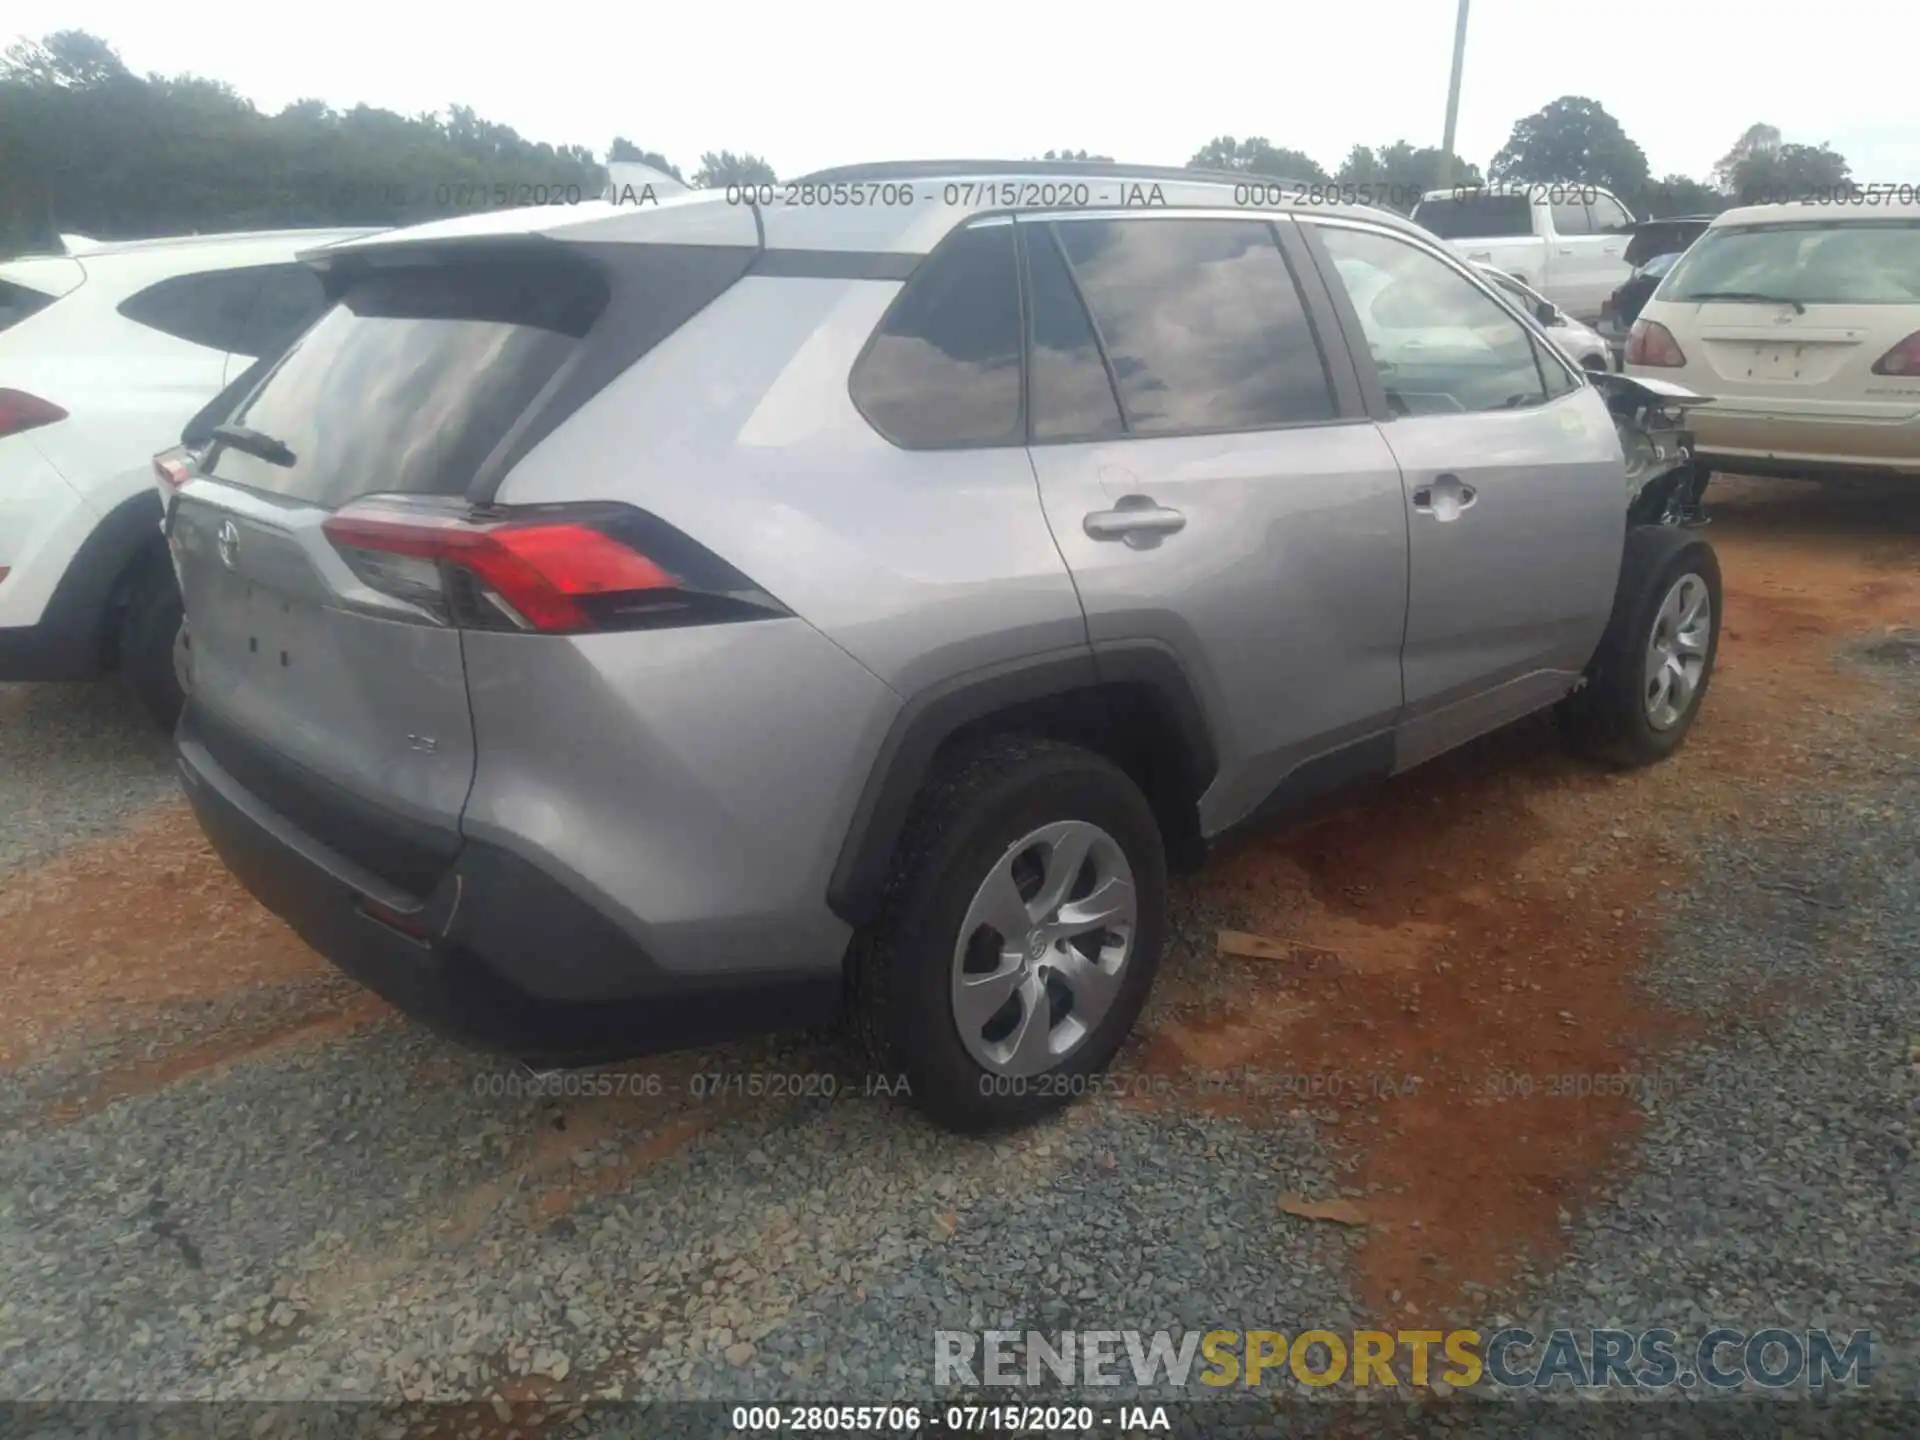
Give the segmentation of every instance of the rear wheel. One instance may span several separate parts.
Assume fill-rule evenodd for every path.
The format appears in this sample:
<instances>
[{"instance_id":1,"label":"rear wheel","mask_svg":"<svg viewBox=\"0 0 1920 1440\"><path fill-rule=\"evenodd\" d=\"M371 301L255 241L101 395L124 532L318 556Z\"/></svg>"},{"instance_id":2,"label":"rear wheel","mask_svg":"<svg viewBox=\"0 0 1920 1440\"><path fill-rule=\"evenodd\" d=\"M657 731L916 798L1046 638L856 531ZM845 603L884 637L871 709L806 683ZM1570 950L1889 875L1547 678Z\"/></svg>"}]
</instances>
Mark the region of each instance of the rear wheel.
<instances>
[{"instance_id":1,"label":"rear wheel","mask_svg":"<svg viewBox=\"0 0 1920 1440\"><path fill-rule=\"evenodd\" d=\"M1662 525L1630 529L1613 613L1582 688L1564 702L1561 718L1575 746L1598 759L1624 766L1646 765L1665 758L1681 746L1697 715L1711 680L1722 613L1722 581L1713 549L1691 532Z\"/></svg>"},{"instance_id":2,"label":"rear wheel","mask_svg":"<svg viewBox=\"0 0 1920 1440\"><path fill-rule=\"evenodd\" d=\"M119 637L119 668L159 727L171 733L177 723L184 701L183 666L183 607L177 583L170 564L145 562L129 584L121 617Z\"/></svg>"},{"instance_id":3,"label":"rear wheel","mask_svg":"<svg viewBox=\"0 0 1920 1440\"><path fill-rule=\"evenodd\" d=\"M904 1074L916 1105L950 1129L976 1130L1027 1122L1086 1092L1126 1038L1147 998L1164 938L1166 865L1163 842L1147 800L1129 778L1105 758L1075 746L1018 738L996 739L949 758L923 788L898 851L880 918L851 958L851 1013L874 1063L889 1079Z\"/></svg>"}]
</instances>

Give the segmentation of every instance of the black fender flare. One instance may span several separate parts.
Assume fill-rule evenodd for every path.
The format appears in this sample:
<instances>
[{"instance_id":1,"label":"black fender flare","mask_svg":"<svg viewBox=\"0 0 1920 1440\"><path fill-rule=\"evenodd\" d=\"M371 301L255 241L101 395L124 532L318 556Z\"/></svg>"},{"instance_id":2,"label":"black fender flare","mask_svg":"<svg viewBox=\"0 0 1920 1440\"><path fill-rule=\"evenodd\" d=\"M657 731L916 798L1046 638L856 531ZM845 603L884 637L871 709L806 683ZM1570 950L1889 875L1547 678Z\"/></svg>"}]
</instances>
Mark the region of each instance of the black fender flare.
<instances>
[{"instance_id":1,"label":"black fender flare","mask_svg":"<svg viewBox=\"0 0 1920 1440\"><path fill-rule=\"evenodd\" d=\"M1118 686L1141 687L1179 740L1181 765L1195 798L1212 780L1217 764L1211 728L1191 678L1171 648L1157 641L1119 641L1034 655L963 673L917 693L904 704L883 738L830 876L826 897L830 910L856 928L872 919L877 910L899 836L937 750L959 730L1017 706L1081 694L1098 698Z\"/></svg>"}]
</instances>

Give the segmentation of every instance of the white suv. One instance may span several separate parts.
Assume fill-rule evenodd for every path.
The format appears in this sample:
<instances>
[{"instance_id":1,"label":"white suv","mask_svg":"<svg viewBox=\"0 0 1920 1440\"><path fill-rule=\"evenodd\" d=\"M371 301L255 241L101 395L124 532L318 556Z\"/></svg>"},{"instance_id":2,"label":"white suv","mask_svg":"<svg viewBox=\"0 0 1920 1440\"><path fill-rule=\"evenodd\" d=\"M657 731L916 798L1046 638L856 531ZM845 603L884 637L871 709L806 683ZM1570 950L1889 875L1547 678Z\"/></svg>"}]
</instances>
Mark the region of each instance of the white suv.
<instances>
[{"instance_id":1,"label":"white suv","mask_svg":"<svg viewBox=\"0 0 1920 1440\"><path fill-rule=\"evenodd\" d=\"M0 262L0 681L85 679L120 669L169 729L180 702L172 655L180 602L159 525L154 455L179 442L183 425L262 354L282 347L316 318L326 304L319 279L294 256L365 230L302 230L71 246L72 253Z\"/></svg>"}]
</instances>

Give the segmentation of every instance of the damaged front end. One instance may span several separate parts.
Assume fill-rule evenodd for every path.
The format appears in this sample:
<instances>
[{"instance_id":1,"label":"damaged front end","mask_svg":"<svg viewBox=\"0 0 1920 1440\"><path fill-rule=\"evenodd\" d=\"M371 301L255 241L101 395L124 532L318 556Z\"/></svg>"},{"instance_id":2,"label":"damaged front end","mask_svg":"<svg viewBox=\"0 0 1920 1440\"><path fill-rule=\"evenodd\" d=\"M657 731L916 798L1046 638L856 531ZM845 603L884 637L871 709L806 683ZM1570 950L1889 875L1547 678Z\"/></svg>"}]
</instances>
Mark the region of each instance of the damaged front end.
<instances>
[{"instance_id":1,"label":"damaged front end","mask_svg":"<svg viewBox=\"0 0 1920 1440\"><path fill-rule=\"evenodd\" d=\"M1708 522L1701 499L1711 474L1697 465L1693 453L1693 437L1686 425L1687 411L1713 399L1673 383L1612 373L1595 373L1588 377L1606 397L1625 456L1628 518L1630 524L1703 525Z\"/></svg>"}]
</instances>

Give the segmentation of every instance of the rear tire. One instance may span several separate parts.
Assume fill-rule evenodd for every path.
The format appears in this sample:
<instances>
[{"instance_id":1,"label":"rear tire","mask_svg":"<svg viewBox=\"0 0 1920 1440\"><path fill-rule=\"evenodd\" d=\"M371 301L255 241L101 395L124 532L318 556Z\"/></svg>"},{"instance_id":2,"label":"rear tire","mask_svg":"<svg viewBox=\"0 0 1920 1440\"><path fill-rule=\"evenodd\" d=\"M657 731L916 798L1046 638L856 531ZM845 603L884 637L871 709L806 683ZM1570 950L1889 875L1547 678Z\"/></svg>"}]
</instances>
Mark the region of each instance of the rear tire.
<instances>
[{"instance_id":1,"label":"rear tire","mask_svg":"<svg viewBox=\"0 0 1920 1440\"><path fill-rule=\"evenodd\" d=\"M1562 727L1575 748L1595 759L1622 767L1644 766L1666 759L1685 741L1711 683L1723 610L1721 575L1713 548L1691 531L1665 526L1640 526L1629 530L1612 614L1582 687L1561 704Z\"/></svg>"},{"instance_id":2,"label":"rear tire","mask_svg":"<svg viewBox=\"0 0 1920 1440\"><path fill-rule=\"evenodd\" d=\"M120 670L159 727L169 733L175 729L184 703L184 688L177 664L176 647L182 642L183 605L171 564L144 563L128 588L120 623L118 658Z\"/></svg>"},{"instance_id":3,"label":"rear tire","mask_svg":"<svg viewBox=\"0 0 1920 1440\"><path fill-rule=\"evenodd\" d=\"M940 761L918 796L898 848L878 918L850 954L848 1015L871 1062L892 1085L904 1074L914 1104L943 1127L974 1132L1029 1122L1088 1092L1132 1029L1150 990L1165 934L1166 862L1163 840L1149 803L1131 779L1104 757L1072 745L1008 736L971 746Z\"/></svg>"}]
</instances>

